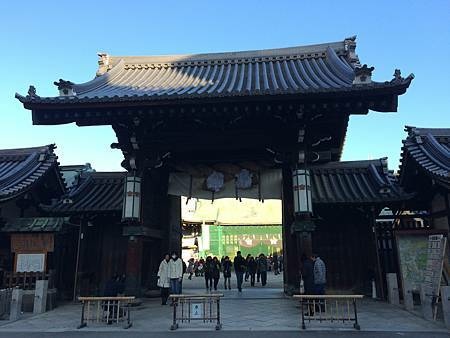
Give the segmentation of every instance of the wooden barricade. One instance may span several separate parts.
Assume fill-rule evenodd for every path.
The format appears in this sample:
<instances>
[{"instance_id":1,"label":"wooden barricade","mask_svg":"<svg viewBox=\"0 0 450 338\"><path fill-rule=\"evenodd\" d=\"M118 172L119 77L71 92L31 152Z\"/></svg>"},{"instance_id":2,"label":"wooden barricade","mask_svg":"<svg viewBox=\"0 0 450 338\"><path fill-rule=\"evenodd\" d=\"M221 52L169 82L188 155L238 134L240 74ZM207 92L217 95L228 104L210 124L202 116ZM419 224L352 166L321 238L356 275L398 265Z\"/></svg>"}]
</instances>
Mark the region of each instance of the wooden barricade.
<instances>
[{"instance_id":1,"label":"wooden barricade","mask_svg":"<svg viewBox=\"0 0 450 338\"><path fill-rule=\"evenodd\" d=\"M339 322L354 321L353 327L360 331L360 326L358 322L357 311L357 300L363 298L363 295L294 295L293 297L300 300L301 304L301 321L302 329L306 329L305 321L311 322L313 320L321 322L324 321Z\"/></svg>"},{"instance_id":2,"label":"wooden barricade","mask_svg":"<svg viewBox=\"0 0 450 338\"><path fill-rule=\"evenodd\" d=\"M192 321L203 321L203 323L216 323L215 328L216 330L220 330L222 326L220 319L220 298L224 296L223 294L200 294L196 295L177 294L168 296L173 300L173 322L170 328L172 330L177 330L179 322L183 323L185 322L189 323Z\"/></svg>"},{"instance_id":3,"label":"wooden barricade","mask_svg":"<svg viewBox=\"0 0 450 338\"><path fill-rule=\"evenodd\" d=\"M130 311L130 304L135 299L134 295L130 297L78 297L78 300L82 302L81 322L77 329L86 327L88 322L95 323L117 324L120 322L127 322L123 329L129 329L132 325Z\"/></svg>"},{"instance_id":4,"label":"wooden barricade","mask_svg":"<svg viewBox=\"0 0 450 338\"><path fill-rule=\"evenodd\" d=\"M4 289L0 290L0 319L2 319L9 318L11 302L12 298L12 289Z\"/></svg>"}]
</instances>

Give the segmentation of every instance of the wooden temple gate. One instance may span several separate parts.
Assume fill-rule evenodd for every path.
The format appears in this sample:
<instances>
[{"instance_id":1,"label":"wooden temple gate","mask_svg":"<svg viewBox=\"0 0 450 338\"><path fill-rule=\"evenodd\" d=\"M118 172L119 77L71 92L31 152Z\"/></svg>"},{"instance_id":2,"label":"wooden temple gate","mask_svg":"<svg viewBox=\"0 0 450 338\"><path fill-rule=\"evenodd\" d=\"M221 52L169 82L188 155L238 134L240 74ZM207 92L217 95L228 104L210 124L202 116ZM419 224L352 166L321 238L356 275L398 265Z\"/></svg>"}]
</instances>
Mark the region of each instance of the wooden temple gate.
<instances>
[{"instance_id":1,"label":"wooden temple gate","mask_svg":"<svg viewBox=\"0 0 450 338\"><path fill-rule=\"evenodd\" d=\"M142 271L145 242L152 240L160 253L181 248L180 196L168 195L174 176L184 177L187 197L198 197L207 194L209 198L232 197L281 198L283 202L284 281L286 293L298 288L301 255L317 248L331 262L332 280L336 286L351 286L356 278L337 270L349 270L354 261L359 259L357 270L358 279L364 279L361 267L373 259L373 249L361 247L357 237L361 234L369 239L374 212L388 205L396 206L405 196L388 170L384 159L373 161L340 162L349 117L353 114L366 114L371 110L381 112L397 111L398 96L406 92L413 77L403 78L397 69L391 81L377 82L371 80L373 68L361 64L355 52L356 44L354 37L338 42L300 47L255 51L158 57L115 57L101 53L96 79L79 85L63 80L55 82L61 94L57 97L40 97L31 86L27 96L15 95L33 113L33 124L50 125L75 122L78 126L112 125L118 140L110 146L123 152L124 158L122 165L128 172L123 209L123 235L128 237L127 262L127 290L138 294L142 284ZM278 172L278 181L270 180L278 189L265 189L264 174L273 170ZM227 184L235 185L228 194L223 188ZM340 252L334 263L336 246ZM365 250L368 255L356 255L361 250ZM237 182L241 177L244 183L239 188Z\"/></svg>"}]
</instances>

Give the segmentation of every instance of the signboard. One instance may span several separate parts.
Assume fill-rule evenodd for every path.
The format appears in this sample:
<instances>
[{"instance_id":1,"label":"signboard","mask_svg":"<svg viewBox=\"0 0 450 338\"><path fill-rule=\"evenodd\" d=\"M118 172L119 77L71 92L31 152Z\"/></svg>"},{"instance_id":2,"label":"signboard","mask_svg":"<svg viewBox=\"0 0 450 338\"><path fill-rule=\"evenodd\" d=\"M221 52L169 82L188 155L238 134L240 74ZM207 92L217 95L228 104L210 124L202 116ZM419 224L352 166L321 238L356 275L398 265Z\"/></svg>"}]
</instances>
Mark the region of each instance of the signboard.
<instances>
[{"instance_id":1,"label":"signboard","mask_svg":"<svg viewBox=\"0 0 450 338\"><path fill-rule=\"evenodd\" d=\"M52 252L54 249L54 238L53 234L45 233L31 233L24 234L19 233L15 234L11 234L11 251L16 253L21 252Z\"/></svg>"},{"instance_id":2,"label":"signboard","mask_svg":"<svg viewBox=\"0 0 450 338\"><path fill-rule=\"evenodd\" d=\"M203 318L203 310L202 303L191 303L191 313L190 317L194 319L199 319Z\"/></svg>"},{"instance_id":3,"label":"signboard","mask_svg":"<svg viewBox=\"0 0 450 338\"><path fill-rule=\"evenodd\" d=\"M424 274L424 286L426 294L435 295L435 296L439 295L440 286L441 282L443 266L446 244L446 238L442 235L430 235L428 242L427 261L426 268Z\"/></svg>"},{"instance_id":4,"label":"signboard","mask_svg":"<svg viewBox=\"0 0 450 338\"><path fill-rule=\"evenodd\" d=\"M45 254L19 254L17 255L16 266L16 272L44 272L45 270Z\"/></svg>"},{"instance_id":5,"label":"signboard","mask_svg":"<svg viewBox=\"0 0 450 338\"><path fill-rule=\"evenodd\" d=\"M419 292L420 287L424 280L424 274L427 264L428 233L404 233L398 232L396 235L396 241L398 249L398 254L401 277L402 277L402 285L410 285L413 291Z\"/></svg>"}]
</instances>

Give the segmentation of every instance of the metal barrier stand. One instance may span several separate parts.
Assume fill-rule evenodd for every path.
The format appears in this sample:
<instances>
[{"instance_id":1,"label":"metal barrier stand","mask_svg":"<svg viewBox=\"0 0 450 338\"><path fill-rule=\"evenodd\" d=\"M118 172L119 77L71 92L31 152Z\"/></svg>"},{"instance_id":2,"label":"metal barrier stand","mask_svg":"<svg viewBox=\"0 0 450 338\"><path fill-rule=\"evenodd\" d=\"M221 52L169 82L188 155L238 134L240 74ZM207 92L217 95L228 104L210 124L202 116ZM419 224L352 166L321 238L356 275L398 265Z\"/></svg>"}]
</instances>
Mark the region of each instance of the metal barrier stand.
<instances>
[{"instance_id":1,"label":"metal barrier stand","mask_svg":"<svg viewBox=\"0 0 450 338\"><path fill-rule=\"evenodd\" d=\"M108 324L118 323L121 321L125 321L126 316L126 324L123 329L129 329L132 325L130 312L130 303L135 299L134 295L133 297L79 297L78 300L82 302L81 320L80 325L76 328L80 329L87 326L87 322L94 322L99 323L104 322ZM93 307L92 312L91 307Z\"/></svg>"},{"instance_id":2,"label":"metal barrier stand","mask_svg":"<svg viewBox=\"0 0 450 338\"><path fill-rule=\"evenodd\" d=\"M300 300L301 304L301 323L302 329L306 329L306 321L311 322L311 320L316 320L320 322L325 321L341 321L344 323L347 321L354 321L353 327L357 330L360 330L360 326L358 322L357 309L357 299L362 299L364 295L294 295L293 297ZM353 307L353 311L350 310L351 306Z\"/></svg>"},{"instance_id":3,"label":"metal barrier stand","mask_svg":"<svg viewBox=\"0 0 450 338\"><path fill-rule=\"evenodd\" d=\"M204 323L208 322L212 323L214 321L216 322L215 329L219 331L222 327L222 324L220 320L220 298L224 296L223 294L206 294L186 295L176 294L168 296L173 300L173 312L171 330L175 330L179 327L178 322L184 323L185 321L189 323L196 320L203 321ZM180 307L181 316L178 316L178 307ZM196 306L196 310L193 314L192 306ZM214 304L217 306L214 312ZM184 309L186 305L188 309Z\"/></svg>"}]
</instances>

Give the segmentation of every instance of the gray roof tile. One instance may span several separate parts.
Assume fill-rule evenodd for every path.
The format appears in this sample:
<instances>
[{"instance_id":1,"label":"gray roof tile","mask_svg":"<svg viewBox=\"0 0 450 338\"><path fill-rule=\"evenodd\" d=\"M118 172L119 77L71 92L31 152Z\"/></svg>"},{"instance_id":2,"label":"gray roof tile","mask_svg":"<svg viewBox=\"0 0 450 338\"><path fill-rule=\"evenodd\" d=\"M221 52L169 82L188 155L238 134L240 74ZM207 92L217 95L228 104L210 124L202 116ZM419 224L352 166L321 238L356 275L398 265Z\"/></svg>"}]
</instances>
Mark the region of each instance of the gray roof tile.
<instances>
[{"instance_id":1,"label":"gray roof tile","mask_svg":"<svg viewBox=\"0 0 450 338\"><path fill-rule=\"evenodd\" d=\"M100 68L95 79L86 83L73 85L74 96L45 97L16 95L21 102L62 103L124 101L135 101L140 100L151 101L190 98L295 94L366 89L371 86L376 87L390 86L393 82L381 83L372 82L362 85L354 85L355 68L360 66L358 58L354 54L355 39L351 38L340 42L298 47L240 52L185 55L134 57L130 56L111 56L101 53ZM411 78L403 79L409 83Z\"/></svg>"},{"instance_id":2,"label":"gray roof tile","mask_svg":"<svg viewBox=\"0 0 450 338\"><path fill-rule=\"evenodd\" d=\"M57 232L62 230L65 225L70 225L68 218L64 217L36 217L32 218L19 218L7 221L5 226L0 231L7 232Z\"/></svg>"},{"instance_id":3,"label":"gray roof tile","mask_svg":"<svg viewBox=\"0 0 450 338\"><path fill-rule=\"evenodd\" d=\"M387 168L387 160L385 158L377 160L337 162L332 162L311 167L311 181L313 202L319 204L382 204L392 202L396 202L411 198L414 195L405 193L392 173Z\"/></svg>"},{"instance_id":4,"label":"gray roof tile","mask_svg":"<svg viewBox=\"0 0 450 338\"><path fill-rule=\"evenodd\" d=\"M29 148L0 150L0 202L2 202L16 197L30 189L48 173L52 170L58 170L57 156L54 152L55 145L48 145L46 146Z\"/></svg>"},{"instance_id":5,"label":"gray roof tile","mask_svg":"<svg viewBox=\"0 0 450 338\"><path fill-rule=\"evenodd\" d=\"M401 182L405 179L406 173L409 169L409 164L414 163L424 173L446 188L450 190L450 128L418 128L410 126L406 126L404 130L408 132L407 138L403 141L401 165L399 173Z\"/></svg>"},{"instance_id":6,"label":"gray roof tile","mask_svg":"<svg viewBox=\"0 0 450 338\"><path fill-rule=\"evenodd\" d=\"M66 195L54 205L45 207L52 214L70 215L70 214L90 212L95 213L122 211L122 204L125 172L83 172L76 186Z\"/></svg>"}]
</instances>

